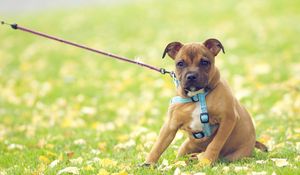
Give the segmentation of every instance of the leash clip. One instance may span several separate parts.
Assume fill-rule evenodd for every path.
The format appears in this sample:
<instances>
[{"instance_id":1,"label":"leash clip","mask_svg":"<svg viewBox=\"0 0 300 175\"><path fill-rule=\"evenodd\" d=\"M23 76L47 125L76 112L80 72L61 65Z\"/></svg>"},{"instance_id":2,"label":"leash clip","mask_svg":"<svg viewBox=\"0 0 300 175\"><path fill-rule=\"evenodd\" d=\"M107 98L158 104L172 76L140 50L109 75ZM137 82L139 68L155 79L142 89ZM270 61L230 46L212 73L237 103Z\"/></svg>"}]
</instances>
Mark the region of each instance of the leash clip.
<instances>
[{"instance_id":1,"label":"leash clip","mask_svg":"<svg viewBox=\"0 0 300 175\"><path fill-rule=\"evenodd\" d=\"M160 73L163 74L167 74L165 73L170 74L171 74L171 72L166 70L167 69L161 68L160 69Z\"/></svg>"}]
</instances>

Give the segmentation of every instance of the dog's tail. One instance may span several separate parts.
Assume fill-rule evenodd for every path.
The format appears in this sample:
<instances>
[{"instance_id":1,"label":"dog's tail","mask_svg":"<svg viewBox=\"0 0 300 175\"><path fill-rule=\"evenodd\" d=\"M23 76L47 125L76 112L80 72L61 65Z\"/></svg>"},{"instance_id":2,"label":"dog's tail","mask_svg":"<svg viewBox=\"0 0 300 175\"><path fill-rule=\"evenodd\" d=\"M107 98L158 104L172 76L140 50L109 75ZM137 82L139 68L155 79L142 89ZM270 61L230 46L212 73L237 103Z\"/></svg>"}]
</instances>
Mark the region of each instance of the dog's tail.
<instances>
[{"instance_id":1,"label":"dog's tail","mask_svg":"<svg viewBox=\"0 0 300 175\"><path fill-rule=\"evenodd\" d=\"M267 146L262 143L258 141L256 141L255 144L255 148L256 148L262 151L263 152L268 152L268 150Z\"/></svg>"}]
</instances>

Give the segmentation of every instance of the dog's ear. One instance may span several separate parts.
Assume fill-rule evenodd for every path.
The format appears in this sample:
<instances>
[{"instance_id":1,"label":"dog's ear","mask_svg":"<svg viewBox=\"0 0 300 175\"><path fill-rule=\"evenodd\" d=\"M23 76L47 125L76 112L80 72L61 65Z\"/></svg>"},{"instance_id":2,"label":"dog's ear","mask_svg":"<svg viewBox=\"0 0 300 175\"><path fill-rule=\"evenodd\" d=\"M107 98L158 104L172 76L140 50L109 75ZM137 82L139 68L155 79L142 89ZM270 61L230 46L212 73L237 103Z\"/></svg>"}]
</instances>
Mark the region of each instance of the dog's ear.
<instances>
[{"instance_id":1,"label":"dog's ear","mask_svg":"<svg viewBox=\"0 0 300 175\"><path fill-rule=\"evenodd\" d=\"M162 59L163 58L164 58L167 53L172 59L176 59L175 58L178 52L181 48L183 45L182 43L178 42L172 42L168 44L165 49L163 53Z\"/></svg>"},{"instance_id":2,"label":"dog's ear","mask_svg":"<svg viewBox=\"0 0 300 175\"><path fill-rule=\"evenodd\" d=\"M214 56L217 56L220 50L222 50L223 53L225 53L224 47L223 46L219 40L211 38L211 39L206 40L203 44L206 48L207 48L212 52Z\"/></svg>"}]
</instances>

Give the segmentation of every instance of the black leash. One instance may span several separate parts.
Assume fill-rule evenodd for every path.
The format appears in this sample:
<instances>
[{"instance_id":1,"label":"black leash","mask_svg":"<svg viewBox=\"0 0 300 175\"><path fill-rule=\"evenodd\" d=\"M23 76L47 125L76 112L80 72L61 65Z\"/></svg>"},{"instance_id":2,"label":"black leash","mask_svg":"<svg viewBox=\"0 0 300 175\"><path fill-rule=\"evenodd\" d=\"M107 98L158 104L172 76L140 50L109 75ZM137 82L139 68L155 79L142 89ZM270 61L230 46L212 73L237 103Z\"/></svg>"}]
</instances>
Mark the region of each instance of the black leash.
<instances>
[{"instance_id":1,"label":"black leash","mask_svg":"<svg viewBox=\"0 0 300 175\"><path fill-rule=\"evenodd\" d=\"M171 75L173 73L169 71L168 71L163 68L159 68L143 63L129 59L125 57L120 56L107 52L95 49L82 45L69 41L53 36L36 31L23 27L17 24L10 24L3 21L1 21L2 26L3 25L7 25L11 26L12 29L18 30L42 37L53 40L69 45L83 49L109 57L123 61L141 66L141 67L145 67L150 69L161 73L162 74L167 74Z\"/></svg>"}]
</instances>

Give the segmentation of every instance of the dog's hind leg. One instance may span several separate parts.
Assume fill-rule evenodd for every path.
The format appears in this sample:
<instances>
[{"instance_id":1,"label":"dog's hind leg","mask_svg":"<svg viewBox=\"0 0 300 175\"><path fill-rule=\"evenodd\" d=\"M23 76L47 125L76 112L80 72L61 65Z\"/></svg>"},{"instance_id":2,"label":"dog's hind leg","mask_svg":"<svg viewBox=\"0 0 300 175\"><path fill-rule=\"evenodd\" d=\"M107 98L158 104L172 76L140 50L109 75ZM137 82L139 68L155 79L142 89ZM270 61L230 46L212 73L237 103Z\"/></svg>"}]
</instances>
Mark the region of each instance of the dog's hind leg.
<instances>
[{"instance_id":1,"label":"dog's hind leg","mask_svg":"<svg viewBox=\"0 0 300 175\"><path fill-rule=\"evenodd\" d=\"M230 161L234 161L238 160L242 158L251 156L254 149L254 147L244 146L225 156L225 160L226 159Z\"/></svg>"}]
</instances>

